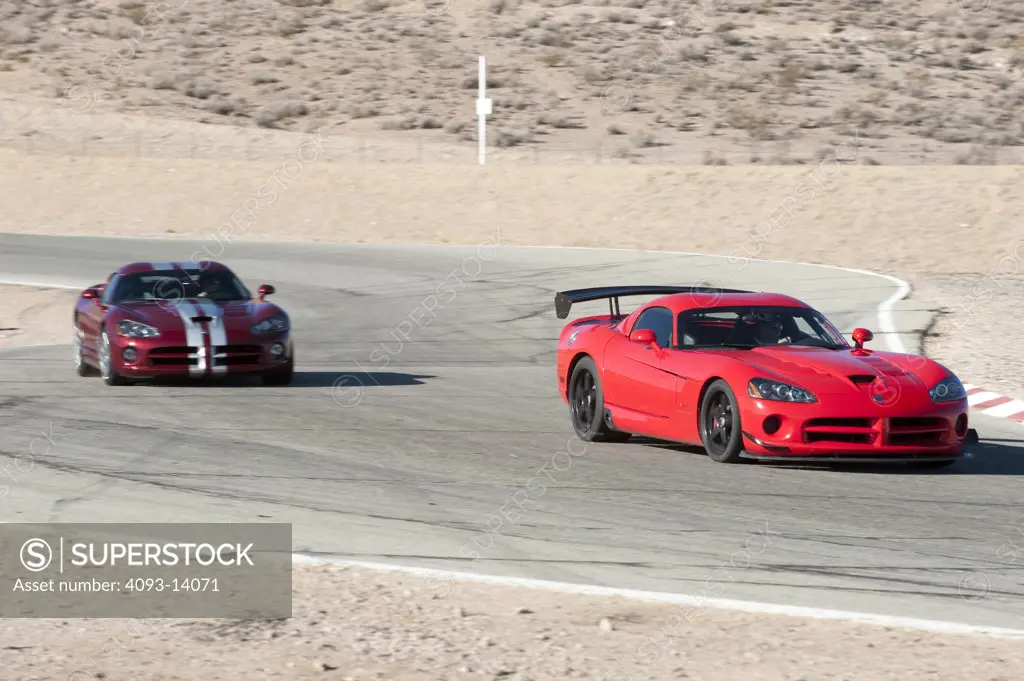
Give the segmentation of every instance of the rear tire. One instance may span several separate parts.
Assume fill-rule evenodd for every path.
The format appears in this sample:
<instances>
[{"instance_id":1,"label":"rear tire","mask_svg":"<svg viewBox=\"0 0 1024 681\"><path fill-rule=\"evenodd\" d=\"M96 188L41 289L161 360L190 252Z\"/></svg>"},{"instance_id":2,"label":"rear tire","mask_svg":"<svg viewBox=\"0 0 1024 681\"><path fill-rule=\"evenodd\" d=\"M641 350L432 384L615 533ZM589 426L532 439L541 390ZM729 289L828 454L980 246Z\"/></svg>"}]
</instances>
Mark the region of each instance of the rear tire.
<instances>
[{"instance_id":1,"label":"rear tire","mask_svg":"<svg viewBox=\"0 0 1024 681\"><path fill-rule=\"evenodd\" d=\"M284 366L267 373L262 376L263 384L269 386L281 386L288 385L293 381L294 365L294 357L291 357Z\"/></svg>"},{"instance_id":2,"label":"rear tire","mask_svg":"<svg viewBox=\"0 0 1024 681\"><path fill-rule=\"evenodd\" d=\"M702 443L709 457L716 463L739 463L743 445L742 426L736 397L726 381L718 379L709 386L701 403L699 419L699 431Z\"/></svg>"},{"instance_id":3,"label":"rear tire","mask_svg":"<svg viewBox=\"0 0 1024 681\"><path fill-rule=\"evenodd\" d=\"M570 409L570 419L576 433L582 440L590 442L626 442L632 434L611 429L605 421L603 394L599 375L595 362L589 357L584 357L575 366L570 378L568 394Z\"/></svg>"},{"instance_id":4,"label":"rear tire","mask_svg":"<svg viewBox=\"0 0 1024 681\"><path fill-rule=\"evenodd\" d=\"M128 380L117 373L113 366L111 346L107 332L104 330L101 337L101 343L99 351L100 374L103 379L105 384L109 386L120 386L127 385Z\"/></svg>"}]
</instances>

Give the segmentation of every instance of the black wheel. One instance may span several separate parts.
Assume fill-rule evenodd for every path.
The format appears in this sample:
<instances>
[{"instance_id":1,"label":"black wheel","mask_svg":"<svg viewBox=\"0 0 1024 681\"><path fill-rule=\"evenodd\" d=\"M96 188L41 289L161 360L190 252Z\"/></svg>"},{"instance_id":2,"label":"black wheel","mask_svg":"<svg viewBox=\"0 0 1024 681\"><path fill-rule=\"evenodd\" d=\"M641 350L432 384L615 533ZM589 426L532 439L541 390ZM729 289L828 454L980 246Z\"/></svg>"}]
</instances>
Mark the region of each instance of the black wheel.
<instances>
[{"instance_id":1,"label":"black wheel","mask_svg":"<svg viewBox=\"0 0 1024 681\"><path fill-rule=\"evenodd\" d=\"M95 375L96 371L92 366L87 363L83 356L82 347L84 336L76 321L73 327L73 358L75 365L77 375L83 377Z\"/></svg>"},{"instance_id":2,"label":"black wheel","mask_svg":"<svg viewBox=\"0 0 1024 681\"><path fill-rule=\"evenodd\" d=\"M743 443L740 416L735 395L727 383L720 379L713 382L706 391L700 407L700 425L699 429L701 440L710 459L719 463L734 463L740 460Z\"/></svg>"},{"instance_id":3,"label":"black wheel","mask_svg":"<svg viewBox=\"0 0 1024 681\"><path fill-rule=\"evenodd\" d=\"M584 441L603 442L623 442L629 439L630 434L609 428L605 421L603 395L596 365L591 358L585 357L578 362L573 371L570 378L568 395L570 407L571 422L578 436Z\"/></svg>"},{"instance_id":4,"label":"black wheel","mask_svg":"<svg viewBox=\"0 0 1024 681\"><path fill-rule=\"evenodd\" d=\"M102 333L99 353L100 374L106 385L111 386L119 386L128 384L127 379L117 373L113 366L111 355L111 348L109 338L105 329Z\"/></svg>"},{"instance_id":5,"label":"black wheel","mask_svg":"<svg viewBox=\"0 0 1024 681\"><path fill-rule=\"evenodd\" d=\"M287 361L287 363L280 368L274 370L263 375L262 378L264 385L273 386L281 386L290 384L293 378L294 356Z\"/></svg>"}]
</instances>

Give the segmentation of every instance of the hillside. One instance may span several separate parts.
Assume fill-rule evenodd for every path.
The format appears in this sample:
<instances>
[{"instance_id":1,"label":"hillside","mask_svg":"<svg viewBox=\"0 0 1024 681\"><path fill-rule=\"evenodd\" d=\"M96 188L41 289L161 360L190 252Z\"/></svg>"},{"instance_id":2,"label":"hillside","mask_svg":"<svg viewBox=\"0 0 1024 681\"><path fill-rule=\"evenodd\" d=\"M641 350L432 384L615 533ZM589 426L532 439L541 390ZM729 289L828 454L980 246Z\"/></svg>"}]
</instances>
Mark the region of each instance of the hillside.
<instances>
[{"instance_id":1,"label":"hillside","mask_svg":"<svg viewBox=\"0 0 1024 681\"><path fill-rule=\"evenodd\" d=\"M913 3L876 0L737 0L600 2L489 0L176 0L158 3L135 0L39 0L0 5L0 101L47 111L63 104L72 112L132 114L229 126L300 131L321 128L325 134L423 144L474 145L477 54L488 56L490 95L496 100L489 138L494 146L619 159L717 164L810 162L858 145L861 163L1020 163L1024 158L1024 7L1013 0L925 0ZM26 114L9 114L4 144L24 143L25 127Z\"/></svg>"}]
</instances>

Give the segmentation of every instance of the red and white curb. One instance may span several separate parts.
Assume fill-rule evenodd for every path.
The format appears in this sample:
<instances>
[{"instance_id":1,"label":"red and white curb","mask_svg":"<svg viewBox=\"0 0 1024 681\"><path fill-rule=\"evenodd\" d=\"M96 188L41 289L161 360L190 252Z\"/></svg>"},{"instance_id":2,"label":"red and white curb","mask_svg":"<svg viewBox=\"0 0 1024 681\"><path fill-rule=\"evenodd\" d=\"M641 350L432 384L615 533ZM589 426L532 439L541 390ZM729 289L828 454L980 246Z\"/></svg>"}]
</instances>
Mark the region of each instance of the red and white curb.
<instances>
[{"instance_id":1,"label":"red and white curb","mask_svg":"<svg viewBox=\"0 0 1024 681\"><path fill-rule=\"evenodd\" d=\"M970 408L986 415L1015 421L1024 425L1024 400L1004 396L988 391L983 388L970 384L965 383L964 388L966 389L968 404Z\"/></svg>"}]
</instances>

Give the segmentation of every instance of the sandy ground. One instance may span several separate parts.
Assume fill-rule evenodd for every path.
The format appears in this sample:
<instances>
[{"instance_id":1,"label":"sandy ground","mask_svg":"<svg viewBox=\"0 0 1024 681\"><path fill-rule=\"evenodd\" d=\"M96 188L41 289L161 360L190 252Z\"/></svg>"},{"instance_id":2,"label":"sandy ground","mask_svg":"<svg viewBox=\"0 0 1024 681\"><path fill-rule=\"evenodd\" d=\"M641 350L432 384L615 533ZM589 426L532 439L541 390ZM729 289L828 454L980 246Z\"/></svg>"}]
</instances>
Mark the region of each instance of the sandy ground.
<instances>
[{"instance_id":1,"label":"sandy ground","mask_svg":"<svg viewBox=\"0 0 1024 681\"><path fill-rule=\"evenodd\" d=\"M10 197L0 218L0 231L174 236L191 238L214 254L233 239L286 239L367 242L476 243L492 236L496 223L507 243L576 245L695 251L735 255L739 268L743 257L786 259L889 270L981 275L994 271L1020 272L1024 255L1024 167L974 168L970 167L880 168L827 163L809 168L711 168L627 166L611 167L395 164L299 163L297 152L277 163L36 155L0 152L0 195Z\"/></svg>"},{"instance_id":2,"label":"sandy ground","mask_svg":"<svg viewBox=\"0 0 1024 681\"><path fill-rule=\"evenodd\" d=\"M175 679L386 679L394 681L474 679L632 681L668 679L778 681L1008 681L1016 677L1024 659L1020 642L965 636L928 634L835 622L731 613L698 606L651 605L604 597L558 595L546 592L463 583L451 584L408 575L309 566L296 568L293 619L275 622L191 621L90 621L26 620L4 623L0 662L9 681L56 679L76 681L131 678L140 681Z\"/></svg>"},{"instance_id":3,"label":"sandy ground","mask_svg":"<svg viewBox=\"0 0 1024 681\"><path fill-rule=\"evenodd\" d=\"M76 292L67 290L32 288L0 285L0 348L15 346L47 345L69 343L71 338L70 314L76 299Z\"/></svg>"}]
</instances>

